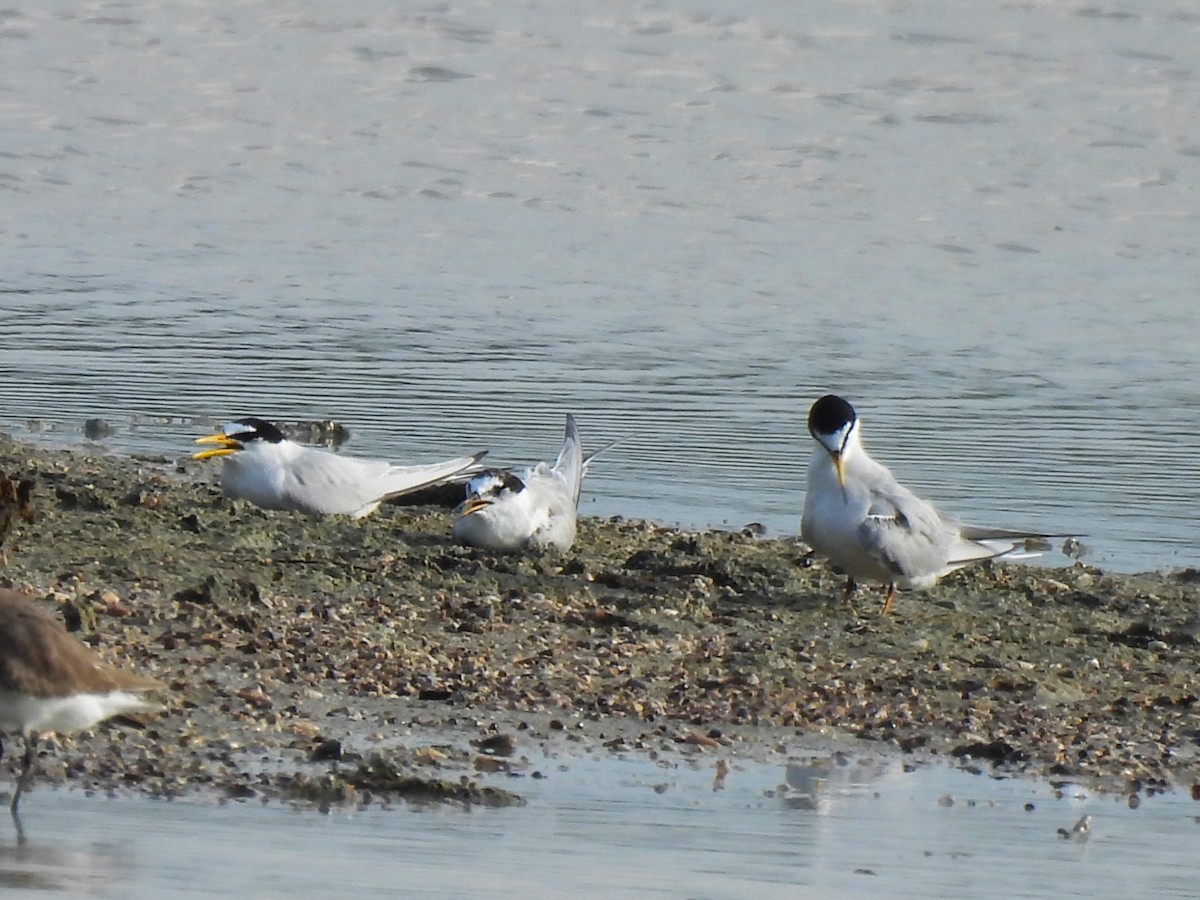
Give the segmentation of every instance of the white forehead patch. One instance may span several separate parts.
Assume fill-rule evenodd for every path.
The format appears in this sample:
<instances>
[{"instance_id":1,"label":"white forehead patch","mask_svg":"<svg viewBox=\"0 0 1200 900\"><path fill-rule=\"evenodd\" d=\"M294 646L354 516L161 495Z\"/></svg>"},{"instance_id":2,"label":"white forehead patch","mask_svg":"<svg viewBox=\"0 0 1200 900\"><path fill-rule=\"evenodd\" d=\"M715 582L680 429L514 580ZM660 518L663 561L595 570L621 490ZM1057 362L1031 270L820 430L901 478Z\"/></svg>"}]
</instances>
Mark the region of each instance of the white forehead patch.
<instances>
[{"instance_id":1,"label":"white forehead patch","mask_svg":"<svg viewBox=\"0 0 1200 900\"><path fill-rule=\"evenodd\" d=\"M480 497L497 494L503 486L503 474L490 470L479 474L469 480L466 485L467 497Z\"/></svg>"},{"instance_id":2,"label":"white forehead patch","mask_svg":"<svg viewBox=\"0 0 1200 900\"><path fill-rule=\"evenodd\" d=\"M224 425L221 430L227 436L232 436L238 434L252 433L258 431L253 426L240 422L231 422Z\"/></svg>"}]
</instances>

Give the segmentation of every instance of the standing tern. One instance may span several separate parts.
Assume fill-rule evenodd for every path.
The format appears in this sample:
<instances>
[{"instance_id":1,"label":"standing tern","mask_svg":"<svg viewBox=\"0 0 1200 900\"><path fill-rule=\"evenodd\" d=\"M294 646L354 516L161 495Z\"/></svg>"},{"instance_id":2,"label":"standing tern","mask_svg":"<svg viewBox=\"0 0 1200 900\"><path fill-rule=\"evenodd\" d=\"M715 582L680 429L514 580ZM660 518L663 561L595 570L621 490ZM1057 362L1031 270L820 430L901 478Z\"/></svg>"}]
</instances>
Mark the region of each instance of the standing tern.
<instances>
[{"instance_id":1,"label":"standing tern","mask_svg":"<svg viewBox=\"0 0 1200 900\"><path fill-rule=\"evenodd\" d=\"M289 441L274 424L254 416L232 421L215 434L196 439L195 443L217 446L194 454L193 459L224 458L221 480L223 492L231 498L244 499L266 509L296 511L318 516L344 514L357 519L372 513L382 501L446 481L476 465L486 452L428 465L400 466L381 460L350 457Z\"/></svg>"},{"instance_id":2,"label":"standing tern","mask_svg":"<svg viewBox=\"0 0 1200 900\"><path fill-rule=\"evenodd\" d=\"M812 404L807 425L816 444L809 462L801 536L812 548L845 571L847 578L845 597L850 599L860 578L886 583L887 593L882 612L886 615L893 605L896 589L928 589L947 573L975 561L1000 557L1012 559L1038 555L1026 551L1026 542L1051 537L1045 534L968 526L947 518L898 482L887 468L873 460L862 446L858 416L847 400L828 394Z\"/></svg>"},{"instance_id":3,"label":"standing tern","mask_svg":"<svg viewBox=\"0 0 1200 900\"><path fill-rule=\"evenodd\" d=\"M473 478L467 485L467 498L459 508L460 517L453 526L453 537L462 544L492 551L512 551L527 547L553 546L565 551L572 546L576 535L577 506L583 477L591 460L612 443L584 458L574 416L567 414L563 446L553 467L544 461L519 473L503 470L489 470Z\"/></svg>"}]
</instances>

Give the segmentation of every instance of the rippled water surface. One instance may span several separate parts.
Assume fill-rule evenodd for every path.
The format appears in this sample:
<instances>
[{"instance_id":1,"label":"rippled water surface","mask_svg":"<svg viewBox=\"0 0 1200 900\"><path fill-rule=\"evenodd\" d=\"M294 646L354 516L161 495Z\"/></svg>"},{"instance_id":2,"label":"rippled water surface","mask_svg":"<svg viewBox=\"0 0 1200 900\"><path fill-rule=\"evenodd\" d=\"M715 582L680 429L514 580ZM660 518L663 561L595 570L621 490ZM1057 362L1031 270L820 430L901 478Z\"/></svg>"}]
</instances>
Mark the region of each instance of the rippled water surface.
<instances>
[{"instance_id":1,"label":"rippled water surface","mask_svg":"<svg viewBox=\"0 0 1200 900\"><path fill-rule=\"evenodd\" d=\"M983 523L1087 533L1093 563L1131 571L1197 563L1193 513L1200 466L1200 334L1197 330L1200 16L1188 3L1016 4L840 2L804 6L767 2L514 4L27 2L0 11L0 235L0 427L79 442L83 420L99 415L116 427L105 447L180 455L210 416L335 417L353 430L348 452L418 461L486 446L500 463L526 463L555 453L565 411L576 412L587 441L633 436L593 469L583 509L697 526L763 522L778 534L797 531L809 445L804 414L817 394L837 390L859 405L870 447L910 483L958 516Z\"/></svg>"},{"instance_id":2,"label":"rippled water surface","mask_svg":"<svg viewBox=\"0 0 1200 900\"><path fill-rule=\"evenodd\" d=\"M712 757L695 764L602 759L544 760L544 778L499 782L529 799L526 807L468 812L448 808L335 811L328 815L248 802L215 806L194 801L104 800L77 792L35 791L24 801L26 845L0 835L0 887L73 895L136 897L186 896L657 897L738 898L850 897L1193 896L1200 873L1194 854L1197 803L1181 794L1159 795L1131 810L1126 800L1067 786L1061 800L1043 783L994 779L935 766L906 771L901 763L859 758L798 757L791 765L736 762L723 780L715 783ZM1086 834L1073 829L1087 815Z\"/></svg>"}]
</instances>

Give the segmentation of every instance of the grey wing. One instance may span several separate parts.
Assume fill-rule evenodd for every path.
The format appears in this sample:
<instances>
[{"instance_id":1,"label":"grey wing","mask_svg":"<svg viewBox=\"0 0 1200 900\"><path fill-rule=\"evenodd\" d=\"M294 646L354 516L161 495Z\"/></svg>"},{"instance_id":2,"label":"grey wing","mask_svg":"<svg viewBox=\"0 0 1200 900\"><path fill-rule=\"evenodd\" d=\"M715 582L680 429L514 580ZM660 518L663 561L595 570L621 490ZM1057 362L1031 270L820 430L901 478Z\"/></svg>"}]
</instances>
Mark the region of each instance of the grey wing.
<instances>
[{"instance_id":1,"label":"grey wing","mask_svg":"<svg viewBox=\"0 0 1200 900\"><path fill-rule=\"evenodd\" d=\"M934 508L896 483L888 489L873 490L867 516L858 530L864 549L895 575L913 578L940 571L945 565L950 534L945 523Z\"/></svg>"},{"instance_id":2,"label":"grey wing","mask_svg":"<svg viewBox=\"0 0 1200 900\"><path fill-rule=\"evenodd\" d=\"M382 490L378 496L390 498L395 497L447 481L458 481L480 470L479 460L485 456L487 451L482 451L473 455L431 464L408 466L402 466L387 464L385 471L376 483Z\"/></svg>"},{"instance_id":3,"label":"grey wing","mask_svg":"<svg viewBox=\"0 0 1200 900\"><path fill-rule=\"evenodd\" d=\"M579 433L573 415L567 413L564 442L553 468L563 480L570 490L573 503L578 503L582 479L586 465L583 457Z\"/></svg>"},{"instance_id":4,"label":"grey wing","mask_svg":"<svg viewBox=\"0 0 1200 900\"><path fill-rule=\"evenodd\" d=\"M397 496L447 479L477 463L482 454L426 465L401 467L384 461L340 456L325 452L313 452L289 468L282 490L285 500L295 509L318 514L355 513L384 498Z\"/></svg>"},{"instance_id":5,"label":"grey wing","mask_svg":"<svg viewBox=\"0 0 1200 900\"><path fill-rule=\"evenodd\" d=\"M390 465L383 461L354 459L325 452L315 452L306 456L289 468L281 490L284 502L294 509L319 514L350 513L379 498L384 493L379 486L385 478Z\"/></svg>"}]
</instances>

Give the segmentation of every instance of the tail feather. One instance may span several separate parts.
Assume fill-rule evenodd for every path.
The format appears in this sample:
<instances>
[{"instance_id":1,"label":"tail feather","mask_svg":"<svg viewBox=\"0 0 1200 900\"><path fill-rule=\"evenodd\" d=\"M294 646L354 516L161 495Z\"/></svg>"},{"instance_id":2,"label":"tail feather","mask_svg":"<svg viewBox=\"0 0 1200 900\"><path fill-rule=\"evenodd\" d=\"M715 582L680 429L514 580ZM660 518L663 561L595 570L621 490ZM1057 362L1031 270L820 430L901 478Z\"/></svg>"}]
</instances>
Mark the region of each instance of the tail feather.
<instances>
[{"instance_id":1,"label":"tail feather","mask_svg":"<svg viewBox=\"0 0 1200 900\"><path fill-rule=\"evenodd\" d=\"M956 523L961 538L969 541L1008 540L1015 541L1062 536L1031 531L1003 529Z\"/></svg>"},{"instance_id":2,"label":"tail feather","mask_svg":"<svg viewBox=\"0 0 1200 900\"><path fill-rule=\"evenodd\" d=\"M960 540L953 545L947 560L947 571L960 567L969 563L1003 556L1015 548L1014 544L1010 544L998 546L992 543L984 543L971 540Z\"/></svg>"},{"instance_id":3,"label":"tail feather","mask_svg":"<svg viewBox=\"0 0 1200 900\"><path fill-rule=\"evenodd\" d=\"M1041 556L1043 551L1051 548L1047 538L1071 536L1064 535L981 527L962 524L959 528L960 540L955 544L950 554L948 565L953 568L975 561L998 558L1009 560L1029 559Z\"/></svg>"},{"instance_id":4,"label":"tail feather","mask_svg":"<svg viewBox=\"0 0 1200 900\"><path fill-rule=\"evenodd\" d=\"M582 465L582 473L585 478L588 473L588 469L591 462L600 455L615 446L623 442L629 438L623 437L611 441L594 451L588 454L583 458Z\"/></svg>"}]
</instances>

